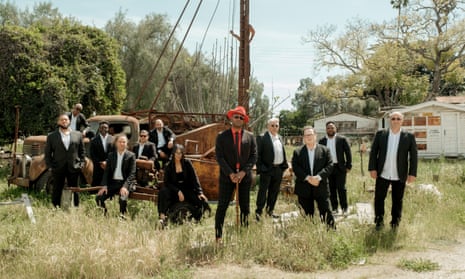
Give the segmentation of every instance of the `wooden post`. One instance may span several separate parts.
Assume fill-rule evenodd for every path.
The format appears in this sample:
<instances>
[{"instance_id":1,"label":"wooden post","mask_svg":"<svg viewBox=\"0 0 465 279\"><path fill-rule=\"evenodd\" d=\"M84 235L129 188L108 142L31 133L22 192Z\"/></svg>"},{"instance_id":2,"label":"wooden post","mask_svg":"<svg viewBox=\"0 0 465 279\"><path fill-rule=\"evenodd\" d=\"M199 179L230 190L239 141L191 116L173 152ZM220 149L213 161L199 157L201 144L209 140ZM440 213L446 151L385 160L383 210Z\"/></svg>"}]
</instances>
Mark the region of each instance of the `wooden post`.
<instances>
[{"instance_id":1,"label":"wooden post","mask_svg":"<svg viewBox=\"0 0 465 279\"><path fill-rule=\"evenodd\" d=\"M239 39L240 43L239 54L239 63L238 86L238 104L244 107L247 113L249 110L249 98L250 76L250 47L251 33L250 33L252 29L249 23L249 0L240 0L240 34ZM253 38L253 32L252 35Z\"/></svg>"}]
</instances>

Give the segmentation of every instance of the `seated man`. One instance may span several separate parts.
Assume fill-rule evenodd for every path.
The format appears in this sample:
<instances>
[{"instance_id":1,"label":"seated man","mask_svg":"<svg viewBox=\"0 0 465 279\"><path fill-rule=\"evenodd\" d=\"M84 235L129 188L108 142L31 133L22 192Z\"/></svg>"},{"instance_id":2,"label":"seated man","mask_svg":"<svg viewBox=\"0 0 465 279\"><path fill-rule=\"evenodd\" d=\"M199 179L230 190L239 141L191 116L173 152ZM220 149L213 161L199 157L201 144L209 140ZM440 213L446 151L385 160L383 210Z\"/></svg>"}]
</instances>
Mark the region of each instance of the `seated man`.
<instances>
[{"instance_id":1,"label":"seated man","mask_svg":"<svg viewBox=\"0 0 465 279\"><path fill-rule=\"evenodd\" d=\"M121 217L123 218L127 210L127 199L129 195L129 191L136 185L135 177L136 171L136 160L134 155L135 154L127 150L127 146L128 140L126 135L122 134L115 135L115 151L110 153L109 153L102 181L103 188L97 193L96 199L97 205L103 208L106 216L107 210L105 204L106 199L113 197L116 193L120 195L119 201Z\"/></svg>"},{"instance_id":2,"label":"seated man","mask_svg":"<svg viewBox=\"0 0 465 279\"><path fill-rule=\"evenodd\" d=\"M173 131L166 127L165 128L162 119L156 119L155 124L155 128L150 132L149 141L155 143L158 156L158 159L163 162L163 167L169 161L173 147L173 144L176 137ZM160 167L157 162L156 168L160 171Z\"/></svg>"},{"instance_id":3,"label":"seated man","mask_svg":"<svg viewBox=\"0 0 465 279\"><path fill-rule=\"evenodd\" d=\"M135 154L137 159L141 160L145 160L153 162L153 166L156 166L157 156L155 144L149 141L148 140L149 134L147 130L141 130L139 136L139 143L134 146L133 151ZM153 169L141 168L137 167L137 180L138 184L145 187L152 178L149 176L155 172Z\"/></svg>"}]
</instances>

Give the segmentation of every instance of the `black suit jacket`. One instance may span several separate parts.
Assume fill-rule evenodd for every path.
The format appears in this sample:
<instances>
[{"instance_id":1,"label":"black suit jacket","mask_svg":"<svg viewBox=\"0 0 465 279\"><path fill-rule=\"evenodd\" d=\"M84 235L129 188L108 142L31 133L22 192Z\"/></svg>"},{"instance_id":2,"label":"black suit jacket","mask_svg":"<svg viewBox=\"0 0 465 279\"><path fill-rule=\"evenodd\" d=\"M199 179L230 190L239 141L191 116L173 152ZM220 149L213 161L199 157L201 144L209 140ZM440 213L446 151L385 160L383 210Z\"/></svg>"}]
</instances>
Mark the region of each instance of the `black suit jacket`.
<instances>
[{"instance_id":1,"label":"black suit jacket","mask_svg":"<svg viewBox=\"0 0 465 279\"><path fill-rule=\"evenodd\" d=\"M309 197L311 194L311 189L314 188L318 191L324 191L329 192L328 187L327 180L333 169L332 159L328 148L320 144L316 144L314 157L313 170L313 176L319 175L321 179L319 186L315 187L311 185L305 180L307 176L311 175L310 162L309 163L308 150L305 144L295 149L293 153L292 164L292 168L296 176L295 185L295 194L304 197Z\"/></svg>"},{"instance_id":2,"label":"black suit jacket","mask_svg":"<svg viewBox=\"0 0 465 279\"><path fill-rule=\"evenodd\" d=\"M257 173L267 173L271 171L273 167L274 157L274 148L273 143L270 132L265 132L265 133L257 137L256 141L257 143L257 164L256 162ZM286 153L284 148L284 144L282 144L283 160L279 167L283 170L286 170L288 167L288 165L286 157ZM280 135L278 139L282 142Z\"/></svg>"},{"instance_id":3,"label":"black suit jacket","mask_svg":"<svg viewBox=\"0 0 465 279\"><path fill-rule=\"evenodd\" d=\"M77 131L82 131L89 126L89 125L86 118L83 113L79 113L77 116L76 122L76 126L78 127ZM71 123L72 113L73 112L69 112L67 113L70 121Z\"/></svg>"},{"instance_id":4,"label":"black suit jacket","mask_svg":"<svg viewBox=\"0 0 465 279\"><path fill-rule=\"evenodd\" d=\"M337 166L339 169L344 171L348 169L350 170L352 167L352 158L350 146L347 139L343 136L336 134L335 139L336 154L337 158ZM327 137L323 137L318 143L327 146Z\"/></svg>"},{"instance_id":5,"label":"black suit jacket","mask_svg":"<svg viewBox=\"0 0 465 279\"><path fill-rule=\"evenodd\" d=\"M123 187L129 190L134 190L129 187L136 184L136 159L134 154L130 151L126 150L123 155L122 168L122 173L124 182ZM102 181L102 185L108 186L108 182L112 180L116 168L117 162L117 152L116 150L110 153L109 153L106 166L103 177Z\"/></svg>"},{"instance_id":6,"label":"black suit jacket","mask_svg":"<svg viewBox=\"0 0 465 279\"><path fill-rule=\"evenodd\" d=\"M251 176L251 171L257 159L257 147L255 138L252 133L242 129L241 156L238 158L236 149L235 149L233 137L231 129L229 129L222 132L217 136L215 148L216 158L220 168L220 181L230 181L229 175L232 173L236 173L236 163L239 159L240 167L240 171L245 171L250 178Z\"/></svg>"},{"instance_id":7,"label":"black suit jacket","mask_svg":"<svg viewBox=\"0 0 465 279\"><path fill-rule=\"evenodd\" d=\"M89 153L91 159L94 165L94 167L108 158L108 154L113 151L113 137L110 135L107 136L106 141L107 142L103 143L101 138L99 134L97 134L90 142L90 146ZM106 146L106 153L104 147L104 143Z\"/></svg>"},{"instance_id":8,"label":"black suit jacket","mask_svg":"<svg viewBox=\"0 0 465 279\"><path fill-rule=\"evenodd\" d=\"M407 179L408 175L415 176L416 178L417 172L418 158L416 141L414 135L410 133L401 130L397 154L397 168L399 179L404 183ZM380 176L385 163L388 144L388 138L390 131L388 128L377 132L373 141L371 148L369 162L369 171L376 170L379 177Z\"/></svg>"},{"instance_id":9,"label":"black suit jacket","mask_svg":"<svg viewBox=\"0 0 465 279\"><path fill-rule=\"evenodd\" d=\"M172 138L173 142L176 138L176 136L173 131L166 127L163 127L162 130L163 136L165 140L165 147ZM149 141L155 144L155 147L159 146L158 145L158 138L157 131L158 130L154 129L149 132Z\"/></svg>"},{"instance_id":10,"label":"black suit jacket","mask_svg":"<svg viewBox=\"0 0 465 279\"><path fill-rule=\"evenodd\" d=\"M147 159L152 161L155 162L157 158L156 148L155 144L149 141L147 141L144 145L141 155L147 157ZM138 142L137 144L135 144L133 148L133 152L135 153L136 158L137 158L140 146Z\"/></svg>"},{"instance_id":11,"label":"black suit jacket","mask_svg":"<svg viewBox=\"0 0 465 279\"><path fill-rule=\"evenodd\" d=\"M70 143L67 151L62 140L61 135L58 129L57 130L49 134L47 138L45 149L45 161L48 168L52 168L53 171L59 171L65 169L67 169L72 172L79 172L81 168L85 163L85 152L82 138L82 134L80 132L72 131L70 133Z\"/></svg>"}]
</instances>

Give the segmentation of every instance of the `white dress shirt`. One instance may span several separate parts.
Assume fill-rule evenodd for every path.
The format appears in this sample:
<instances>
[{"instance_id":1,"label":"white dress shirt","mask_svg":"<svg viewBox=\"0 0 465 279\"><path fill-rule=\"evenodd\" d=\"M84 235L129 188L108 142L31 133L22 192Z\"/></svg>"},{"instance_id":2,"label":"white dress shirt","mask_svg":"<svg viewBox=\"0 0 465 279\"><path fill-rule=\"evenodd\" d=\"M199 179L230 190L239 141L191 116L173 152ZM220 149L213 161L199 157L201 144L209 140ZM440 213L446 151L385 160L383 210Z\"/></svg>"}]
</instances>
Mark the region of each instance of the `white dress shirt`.
<instances>
[{"instance_id":1,"label":"white dress shirt","mask_svg":"<svg viewBox=\"0 0 465 279\"><path fill-rule=\"evenodd\" d=\"M122 153L117 152L117 162L113 177L114 180L124 180L124 178L122 172L122 163L124 155L124 152Z\"/></svg>"},{"instance_id":2,"label":"white dress shirt","mask_svg":"<svg viewBox=\"0 0 465 279\"><path fill-rule=\"evenodd\" d=\"M390 130L389 133L388 138L388 142L386 156L385 165L384 163L383 169L380 176L385 179L390 180L399 180L399 178L397 166L397 153L399 145L400 137L400 130L399 132L395 134Z\"/></svg>"}]
</instances>

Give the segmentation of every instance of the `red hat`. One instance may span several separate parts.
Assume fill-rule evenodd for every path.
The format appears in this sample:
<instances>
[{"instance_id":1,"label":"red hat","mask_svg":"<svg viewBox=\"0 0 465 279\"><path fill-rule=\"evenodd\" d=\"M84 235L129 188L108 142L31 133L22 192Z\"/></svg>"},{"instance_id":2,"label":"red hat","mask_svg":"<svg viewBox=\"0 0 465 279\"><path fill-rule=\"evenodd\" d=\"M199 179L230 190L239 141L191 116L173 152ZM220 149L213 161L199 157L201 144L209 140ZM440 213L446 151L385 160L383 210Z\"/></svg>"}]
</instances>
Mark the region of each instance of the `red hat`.
<instances>
[{"instance_id":1,"label":"red hat","mask_svg":"<svg viewBox=\"0 0 465 279\"><path fill-rule=\"evenodd\" d=\"M244 123L248 123L249 119L249 118L246 113L245 108L242 106L237 106L237 107L228 111L227 115L228 119L230 119L234 116L232 115L238 114L244 117Z\"/></svg>"}]
</instances>

